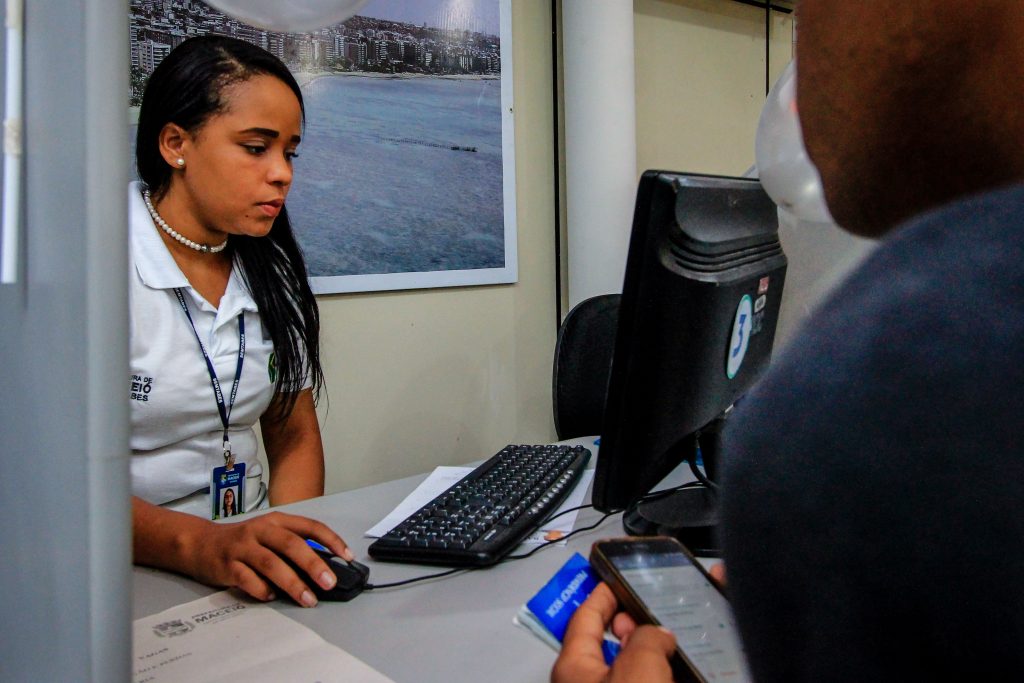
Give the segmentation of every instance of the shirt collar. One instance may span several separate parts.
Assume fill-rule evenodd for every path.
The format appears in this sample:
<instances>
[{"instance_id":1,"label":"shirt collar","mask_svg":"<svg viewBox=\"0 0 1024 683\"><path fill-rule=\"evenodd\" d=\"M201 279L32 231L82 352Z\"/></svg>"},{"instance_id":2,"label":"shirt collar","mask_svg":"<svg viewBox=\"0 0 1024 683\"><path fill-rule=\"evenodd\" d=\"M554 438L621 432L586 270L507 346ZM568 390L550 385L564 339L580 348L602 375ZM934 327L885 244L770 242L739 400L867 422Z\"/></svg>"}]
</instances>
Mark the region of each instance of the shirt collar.
<instances>
[{"instance_id":1,"label":"shirt collar","mask_svg":"<svg viewBox=\"0 0 1024 683\"><path fill-rule=\"evenodd\" d=\"M131 248L136 270L143 283L152 289L165 289L182 288L192 290L191 286L168 250L142 198L143 185L139 182L131 182L129 188L129 207ZM218 319L232 319L242 311L258 312L258 308L242 278L237 265L233 264L229 280L218 310Z\"/></svg>"},{"instance_id":2,"label":"shirt collar","mask_svg":"<svg viewBox=\"0 0 1024 683\"><path fill-rule=\"evenodd\" d=\"M237 264L233 264L225 292L221 299L217 318L233 318L243 311L258 312L258 308L240 274Z\"/></svg>"},{"instance_id":3,"label":"shirt collar","mask_svg":"<svg viewBox=\"0 0 1024 683\"><path fill-rule=\"evenodd\" d=\"M142 183L132 182L129 186L129 218L131 238L131 248L136 270L143 283L152 289L169 289L179 287L185 288L189 286L188 280L177 265L163 241L142 197Z\"/></svg>"}]
</instances>

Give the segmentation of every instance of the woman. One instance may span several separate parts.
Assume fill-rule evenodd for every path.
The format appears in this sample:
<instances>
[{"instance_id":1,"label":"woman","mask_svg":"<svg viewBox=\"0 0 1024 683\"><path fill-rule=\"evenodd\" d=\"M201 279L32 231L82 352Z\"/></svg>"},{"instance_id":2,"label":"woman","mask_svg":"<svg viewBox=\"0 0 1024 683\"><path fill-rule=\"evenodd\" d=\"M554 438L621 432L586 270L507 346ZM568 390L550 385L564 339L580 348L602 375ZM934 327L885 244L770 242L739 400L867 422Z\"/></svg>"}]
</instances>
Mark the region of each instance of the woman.
<instances>
[{"instance_id":1,"label":"woman","mask_svg":"<svg viewBox=\"0 0 1024 683\"><path fill-rule=\"evenodd\" d=\"M224 490L221 509L221 517L226 517L238 515L238 511L236 507L234 489L229 488Z\"/></svg>"},{"instance_id":2,"label":"woman","mask_svg":"<svg viewBox=\"0 0 1024 683\"><path fill-rule=\"evenodd\" d=\"M313 607L317 601L304 582L312 577L328 589L335 577L303 540L313 537L347 560L353 556L341 538L322 523L276 512L231 524L211 523L210 485L215 468L252 473L257 457L253 426L258 419L271 472L270 503L275 506L323 494L323 453L314 401L322 382L318 342L318 309L284 208L304 115L301 91L284 64L264 50L235 39L207 36L185 41L162 62L149 78L139 115L135 158L141 181L130 188L131 250L132 477L135 562L182 572L211 585L236 586L258 599L272 600L274 584L300 604ZM309 575L300 577L280 557L285 555Z\"/></svg>"}]
</instances>

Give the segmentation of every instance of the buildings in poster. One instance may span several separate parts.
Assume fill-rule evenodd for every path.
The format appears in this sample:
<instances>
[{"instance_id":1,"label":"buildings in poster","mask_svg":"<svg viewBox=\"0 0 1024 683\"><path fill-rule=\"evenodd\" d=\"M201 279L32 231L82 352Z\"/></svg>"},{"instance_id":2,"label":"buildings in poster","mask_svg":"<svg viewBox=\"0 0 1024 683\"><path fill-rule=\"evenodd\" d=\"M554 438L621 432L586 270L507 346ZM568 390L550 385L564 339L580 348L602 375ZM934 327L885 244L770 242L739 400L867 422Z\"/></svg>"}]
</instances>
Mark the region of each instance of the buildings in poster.
<instances>
[{"instance_id":1,"label":"buildings in poster","mask_svg":"<svg viewBox=\"0 0 1024 683\"><path fill-rule=\"evenodd\" d=\"M311 33L281 33L252 27L223 14L196 0L132 0L130 4L130 41L132 77L132 103L137 105L146 77L172 49L189 37L210 34L232 36L262 47L282 59L293 71L316 72L373 72L436 75L476 74L497 76L501 72L499 36L465 30L440 28L356 15L342 23Z\"/></svg>"}]
</instances>

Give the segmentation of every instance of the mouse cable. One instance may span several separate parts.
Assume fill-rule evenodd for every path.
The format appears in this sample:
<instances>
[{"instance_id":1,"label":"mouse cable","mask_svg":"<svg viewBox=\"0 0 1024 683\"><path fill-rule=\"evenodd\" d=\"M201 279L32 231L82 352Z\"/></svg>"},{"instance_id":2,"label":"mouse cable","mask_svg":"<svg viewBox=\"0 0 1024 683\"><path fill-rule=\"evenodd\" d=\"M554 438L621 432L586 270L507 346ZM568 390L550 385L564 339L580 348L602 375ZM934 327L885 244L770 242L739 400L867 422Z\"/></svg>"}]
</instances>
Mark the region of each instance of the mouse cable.
<instances>
[{"instance_id":1,"label":"mouse cable","mask_svg":"<svg viewBox=\"0 0 1024 683\"><path fill-rule=\"evenodd\" d=\"M469 571L478 567L458 567L445 571L416 577L400 581L383 584L367 584L364 588L366 591L397 587L431 579L438 578L454 574L458 572Z\"/></svg>"}]
</instances>

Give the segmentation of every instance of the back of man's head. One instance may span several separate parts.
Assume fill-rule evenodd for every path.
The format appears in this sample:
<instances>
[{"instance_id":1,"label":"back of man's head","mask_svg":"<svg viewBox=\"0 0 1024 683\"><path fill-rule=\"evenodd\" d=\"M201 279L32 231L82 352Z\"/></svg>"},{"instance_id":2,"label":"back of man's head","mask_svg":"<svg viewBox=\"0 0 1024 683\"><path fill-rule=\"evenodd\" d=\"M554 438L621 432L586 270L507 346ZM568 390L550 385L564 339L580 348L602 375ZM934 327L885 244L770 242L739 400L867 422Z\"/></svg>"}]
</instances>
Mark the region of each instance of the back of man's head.
<instances>
[{"instance_id":1,"label":"back of man's head","mask_svg":"<svg viewBox=\"0 0 1024 683\"><path fill-rule=\"evenodd\" d=\"M798 101L807 149L821 173L830 210L839 224L854 233L877 237L903 220L962 196L1024 180L1024 17L1024 2L1009 0L800 0L798 7Z\"/></svg>"}]
</instances>

